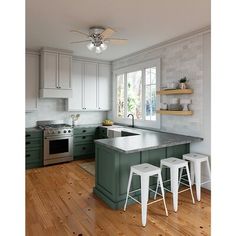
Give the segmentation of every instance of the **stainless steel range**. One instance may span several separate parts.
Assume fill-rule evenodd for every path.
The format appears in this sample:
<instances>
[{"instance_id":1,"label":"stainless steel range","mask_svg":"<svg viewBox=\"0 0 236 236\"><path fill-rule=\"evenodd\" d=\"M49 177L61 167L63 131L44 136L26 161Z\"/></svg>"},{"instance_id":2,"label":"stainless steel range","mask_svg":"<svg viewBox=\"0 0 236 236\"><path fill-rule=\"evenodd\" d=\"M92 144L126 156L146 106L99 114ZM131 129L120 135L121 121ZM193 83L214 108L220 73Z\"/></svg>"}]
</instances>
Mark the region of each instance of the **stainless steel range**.
<instances>
[{"instance_id":1,"label":"stainless steel range","mask_svg":"<svg viewBox=\"0 0 236 236\"><path fill-rule=\"evenodd\" d=\"M38 121L37 123L38 127L42 129L43 130L44 138L44 165L46 165L64 162L73 160L73 129L71 125L65 124L61 121Z\"/></svg>"}]
</instances>

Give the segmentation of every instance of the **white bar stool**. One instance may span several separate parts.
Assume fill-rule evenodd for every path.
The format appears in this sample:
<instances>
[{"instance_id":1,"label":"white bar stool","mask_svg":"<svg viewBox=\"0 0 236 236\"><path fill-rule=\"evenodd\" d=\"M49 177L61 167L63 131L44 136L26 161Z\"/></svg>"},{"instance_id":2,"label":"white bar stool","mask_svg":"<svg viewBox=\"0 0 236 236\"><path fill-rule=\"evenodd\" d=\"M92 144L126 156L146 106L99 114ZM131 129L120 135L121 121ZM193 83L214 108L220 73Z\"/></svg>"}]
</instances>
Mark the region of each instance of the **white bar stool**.
<instances>
[{"instance_id":1,"label":"white bar stool","mask_svg":"<svg viewBox=\"0 0 236 236\"><path fill-rule=\"evenodd\" d=\"M178 208L178 193L181 193L185 191L190 190L193 204L195 203L194 197L193 197L191 180L188 166L188 162L184 160L173 157L171 157L169 158L163 159L162 158L160 166L162 171L163 166L170 168L170 180L167 180L163 182L171 181L171 191L170 190L165 188L167 191L172 192L173 196L173 207L175 212L177 212ZM178 185L179 180L178 176L179 172L179 169L183 170L181 169L186 168L189 184L190 185L187 185L181 182L183 184L187 186L188 186L188 188L181 191L178 191L179 187L179 183Z\"/></svg>"},{"instance_id":2,"label":"white bar stool","mask_svg":"<svg viewBox=\"0 0 236 236\"><path fill-rule=\"evenodd\" d=\"M201 199L201 185L208 183L211 181L211 173L208 156L202 154L194 153L183 154L183 159L189 161L190 163L191 172L191 176L192 184L194 183L194 178L195 180L196 188L197 200L200 201ZM206 182L201 182L201 165L204 161L206 163L208 172L209 180L205 181Z\"/></svg>"},{"instance_id":3,"label":"white bar stool","mask_svg":"<svg viewBox=\"0 0 236 236\"><path fill-rule=\"evenodd\" d=\"M155 202L163 200L166 214L168 217L168 212L166 206L164 195L164 191L161 173L161 169L160 168L147 163L131 166L127 190L127 194L125 203L124 207L124 211L126 211L127 202L129 197L139 204L141 204L142 216L142 225L144 226L146 225L147 217L147 205L149 205L155 203ZM141 202L140 202L131 196L130 193L133 193L139 191L140 189L137 189L130 192L130 188L132 180L132 175L138 175L141 177ZM162 195L158 193L157 193L157 189L155 191L149 188L149 178L150 176L155 177L157 177L157 188L158 188L160 182L161 191ZM149 190L155 193L155 198L153 199L156 199L156 193L162 197L163 198L148 203L148 200Z\"/></svg>"}]
</instances>

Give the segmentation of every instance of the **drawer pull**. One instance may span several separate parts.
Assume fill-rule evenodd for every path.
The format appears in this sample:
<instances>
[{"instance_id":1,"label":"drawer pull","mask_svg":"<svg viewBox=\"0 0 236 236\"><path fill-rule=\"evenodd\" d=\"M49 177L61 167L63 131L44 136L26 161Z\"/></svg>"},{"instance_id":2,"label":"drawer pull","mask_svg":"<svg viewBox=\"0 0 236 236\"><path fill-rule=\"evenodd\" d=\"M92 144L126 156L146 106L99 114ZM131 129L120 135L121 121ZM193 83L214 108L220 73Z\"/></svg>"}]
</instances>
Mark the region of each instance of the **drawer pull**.
<instances>
[{"instance_id":1,"label":"drawer pull","mask_svg":"<svg viewBox=\"0 0 236 236\"><path fill-rule=\"evenodd\" d=\"M27 133L26 137L30 137L32 135L28 134Z\"/></svg>"},{"instance_id":2,"label":"drawer pull","mask_svg":"<svg viewBox=\"0 0 236 236\"><path fill-rule=\"evenodd\" d=\"M87 136L83 136L82 139L85 139L86 137Z\"/></svg>"},{"instance_id":3,"label":"drawer pull","mask_svg":"<svg viewBox=\"0 0 236 236\"><path fill-rule=\"evenodd\" d=\"M87 131L85 130L82 131L83 133Z\"/></svg>"},{"instance_id":4,"label":"drawer pull","mask_svg":"<svg viewBox=\"0 0 236 236\"><path fill-rule=\"evenodd\" d=\"M26 145L31 144L31 142L26 142Z\"/></svg>"},{"instance_id":5,"label":"drawer pull","mask_svg":"<svg viewBox=\"0 0 236 236\"><path fill-rule=\"evenodd\" d=\"M26 157L30 157L30 154L26 154Z\"/></svg>"}]
</instances>

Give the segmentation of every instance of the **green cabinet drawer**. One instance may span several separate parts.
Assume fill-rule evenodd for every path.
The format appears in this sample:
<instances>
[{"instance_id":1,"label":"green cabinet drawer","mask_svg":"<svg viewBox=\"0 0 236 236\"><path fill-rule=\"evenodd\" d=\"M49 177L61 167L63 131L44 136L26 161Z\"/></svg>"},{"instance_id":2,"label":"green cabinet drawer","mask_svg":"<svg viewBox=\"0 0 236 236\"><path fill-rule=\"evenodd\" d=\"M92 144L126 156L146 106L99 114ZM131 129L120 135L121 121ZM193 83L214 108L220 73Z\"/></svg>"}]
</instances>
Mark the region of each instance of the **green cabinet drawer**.
<instances>
[{"instance_id":1,"label":"green cabinet drawer","mask_svg":"<svg viewBox=\"0 0 236 236\"><path fill-rule=\"evenodd\" d=\"M30 149L32 150L27 150L25 154L26 158L26 167L27 169L30 168L40 167L43 166L42 152L41 149Z\"/></svg>"},{"instance_id":2,"label":"green cabinet drawer","mask_svg":"<svg viewBox=\"0 0 236 236\"><path fill-rule=\"evenodd\" d=\"M99 127L99 138L108 138L107 133L107 128L101 127Z\"/></svg>"},{"instance_id":3,"label":"green cabinet drawer","mask_svg":"<svg viewBox=\"0 0 236 236\"><path fill-rule=\"evenodd\" d=\"M82 135L91 134L95 134L96 130L96 127L78 127L74 128L74 135Z\"/></svg>"},{"instance_id":4,"label":"green cabinet drawer","mask_svg":"<svg viewBox=\"0 0 236 236\"><path fill-rule=\"evenodd\" d=\"M42 146L42 139L26 139L25 146L27 150L33 148L41 148Z\"/></svg>"},{"instance_id":5,"label":"green cabinet drawer","mask_svg":"<svg viewBox=\"0 0 236 236\"><path fill-rule=\"evenodd\" d=\"M92 154L95 152L95 147L94 143L91 143L87 144L75 144L74 147L74 156L81 156L85 155Z\"/></svg>"},{"instance_id":6,"label":"green cabinet drawer","mask_svg":"<svg viewBox=\"0 0 236 236\"><path fill-rule=\"evenodd\" d=\"M74 143L79 143L77 144L84 143L88 143L88 142L90 143L94 140L95 136L96 135L85 135L81 136L78 135L74 136Z\"/></svg>"},{"instance_id":7,"label":"green cabinet drawer","mask_svg":"<svg viewBox=\"0 0 236 236\"><path fill-rule=\"evenodd\" d=\"M34 138L32 139L36 139L35 138L41 139L43 134L42 135L42 131L26 131L25 136L26 140Z\"/></svg>"}]
</instances>

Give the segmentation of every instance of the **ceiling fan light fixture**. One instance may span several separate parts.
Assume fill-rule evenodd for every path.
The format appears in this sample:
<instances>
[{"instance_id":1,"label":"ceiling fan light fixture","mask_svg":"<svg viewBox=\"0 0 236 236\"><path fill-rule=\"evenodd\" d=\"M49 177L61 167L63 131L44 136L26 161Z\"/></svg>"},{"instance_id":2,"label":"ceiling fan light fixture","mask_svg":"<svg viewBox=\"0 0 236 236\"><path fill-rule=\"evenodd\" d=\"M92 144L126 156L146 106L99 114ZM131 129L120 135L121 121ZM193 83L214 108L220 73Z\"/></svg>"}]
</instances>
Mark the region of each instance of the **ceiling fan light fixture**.
<instances>
[{"instance_id":1,"label":"ceiling fan light fixture","mask_svg":"<svg viewBox=\"0 0 236 236\"><path fill-rule=\"evenodd\" d=\"M102 50L100 46L96 47L95 53L96 52L98 54L102 52Z\"/></svg>"},{"instance_id":2,"label":"ceiling fan light fixture","mask_svg":"<svg viewBox=\"0 0 236 236\"><path fill-rule=\"evenodd\" d=\"M106 45L103 41L103 44L102 42L100 46L103 51L107 49L107 43Z\"/></svg>"},{"instance_id":3,"label":"ceiling fan light fixture","mask_svg":"<svg viewBox=\"0 0 236 236\"><path fill-rule=\"evenodd\" d=\"M93 42L90 42L87 46L87 47L91 52L95 46L94 46Z\"/></svg>"}]
</instances>

